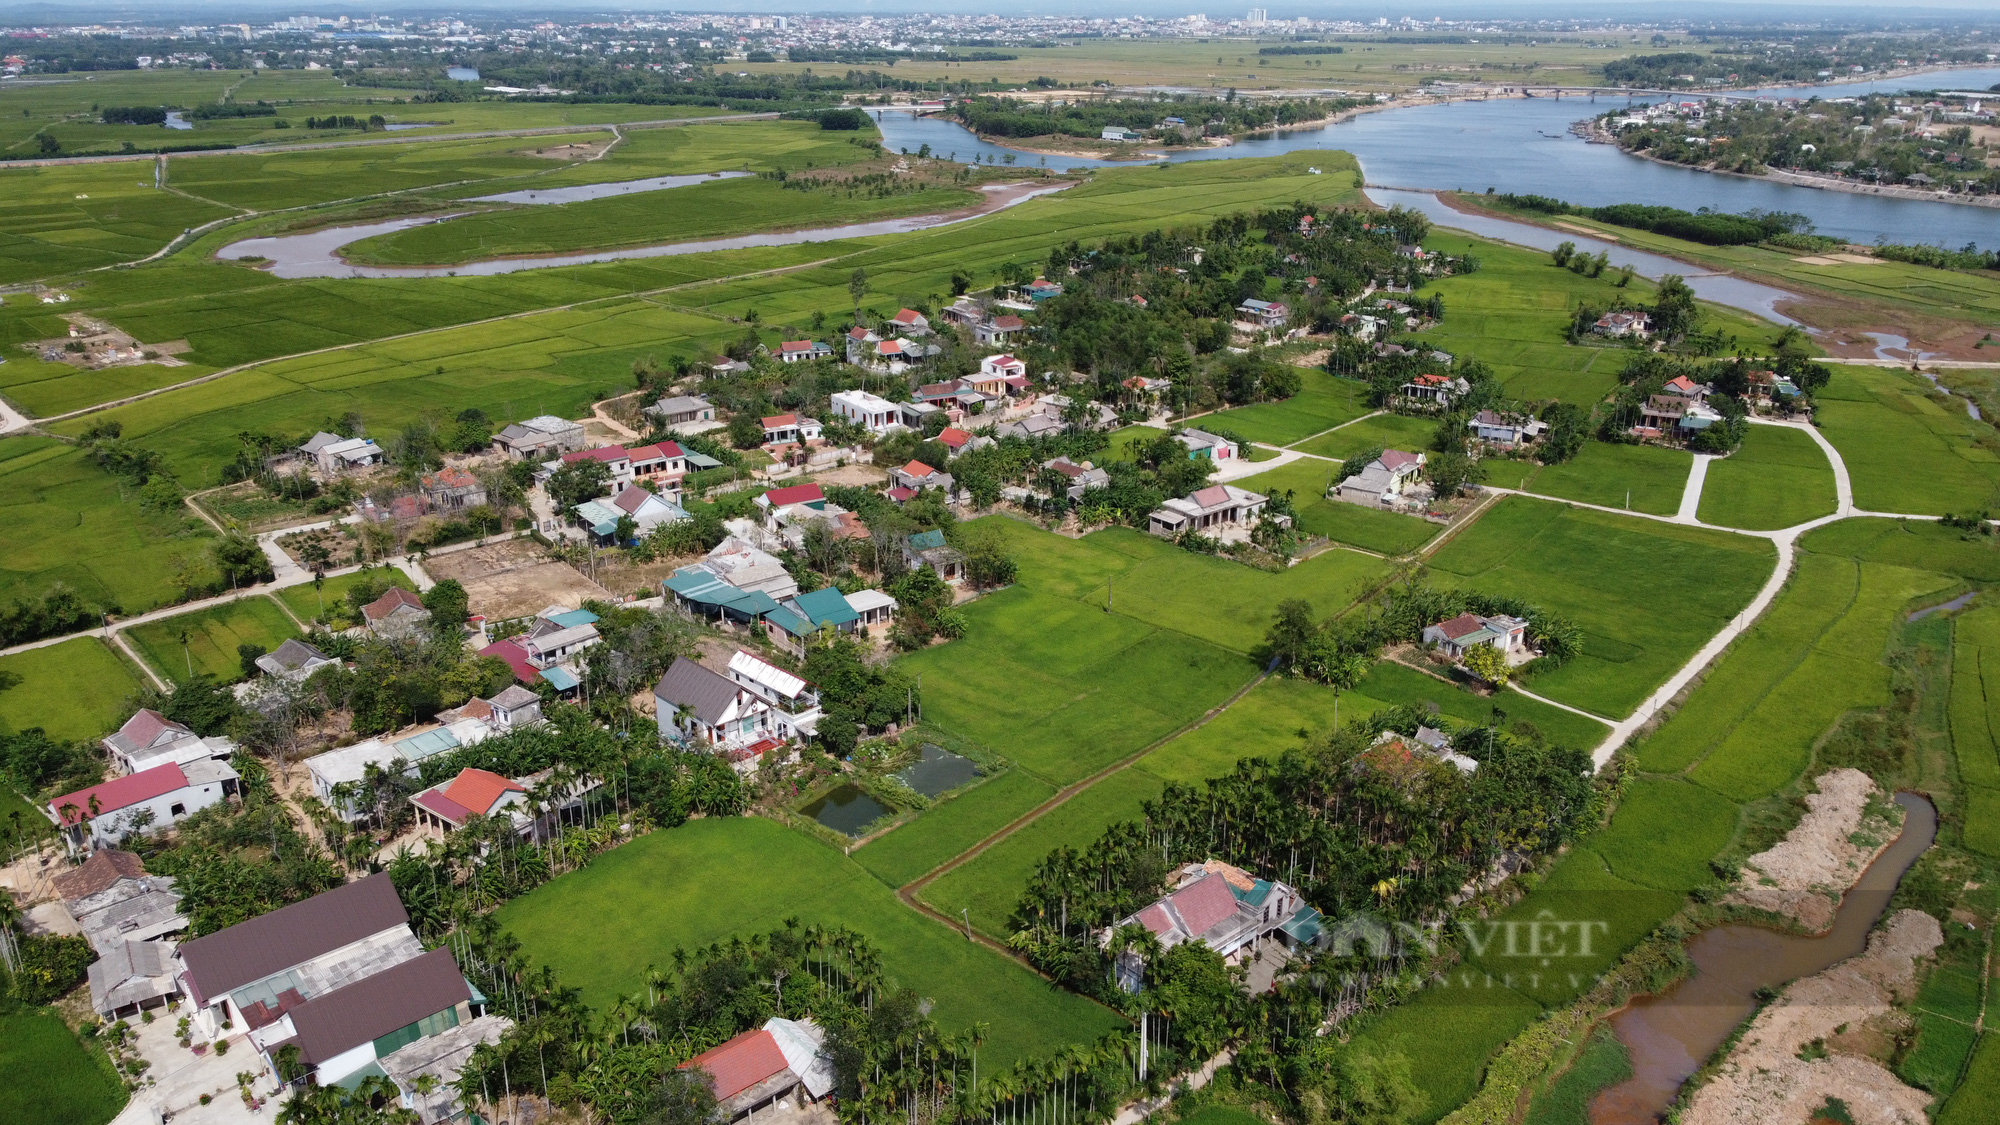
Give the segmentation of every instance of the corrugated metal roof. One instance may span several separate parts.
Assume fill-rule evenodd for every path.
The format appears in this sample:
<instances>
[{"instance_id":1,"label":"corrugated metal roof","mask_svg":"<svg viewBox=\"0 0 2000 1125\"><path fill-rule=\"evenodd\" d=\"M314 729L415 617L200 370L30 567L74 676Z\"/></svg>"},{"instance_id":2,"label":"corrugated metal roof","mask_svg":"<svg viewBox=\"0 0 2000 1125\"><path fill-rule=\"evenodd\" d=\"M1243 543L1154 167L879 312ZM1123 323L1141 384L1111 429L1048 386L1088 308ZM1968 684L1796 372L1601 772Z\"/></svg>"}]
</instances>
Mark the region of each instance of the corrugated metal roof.
<instances>
[{"instance_id":1,"label":"corrugated metal roof","mask_svg":"<svg viewBox=\"0 0 2000 1125\"><path fill-rule=\"evenodd\" d=\"M105 815L186 787L188 783L180 765L171 762L54 798L48 804L66 826ZM94 799L98 803L94 812L90 804Z\"/></svg>"},{"instance_id":2,"label":"corrugated metal roof","mask_svg":"<svg viewBox=\"0 0 2000 1125\"><path fill-rule=\"evenodd\" d=\"M682 1065L682 1069L699 1068L710 1076L717 1100L724 1101L788 1069L787 1060L772 1034L762 1028L740 1034L720 1045L696 1056Z\"/></svg>"},{"instance_id":3,"label":"corrugated metal roof","mask_svg":"<svg viewBox=\"0 0 2000 1125\"><path fill-rule=\"evenodd\" d=\"M311 1000L289 1011L303 1062L316 1064L470 1000L470 990L449 950L439 948Z\"/></svg>"},{"instance_id":4,"label":"corrugated metal roof","mask_svg":"<svg viewBox=\"0 0 2000 1125\"><path fill-rule=\"evenodd\" d=\"M379 873L184 944L177 950L199 1004L358 940L408 922L408 916L387 873Z\"/></svg>"}]
</instances>

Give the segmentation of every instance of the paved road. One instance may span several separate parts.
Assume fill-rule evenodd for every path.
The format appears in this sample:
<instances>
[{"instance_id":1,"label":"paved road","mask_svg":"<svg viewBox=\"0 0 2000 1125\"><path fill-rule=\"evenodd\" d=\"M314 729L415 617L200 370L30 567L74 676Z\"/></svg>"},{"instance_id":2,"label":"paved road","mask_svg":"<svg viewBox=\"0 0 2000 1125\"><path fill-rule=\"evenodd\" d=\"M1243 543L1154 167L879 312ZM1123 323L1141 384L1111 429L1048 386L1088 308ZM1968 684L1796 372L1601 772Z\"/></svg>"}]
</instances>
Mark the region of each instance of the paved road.
<instances>
[{"instance_id":1,"label":"paved road","mask_svg":"<svg viewBox=\"0 0 2000 1125\"><path fill-rule=\"evenodd\" d=\"M1709 465L1715 458L1713 454L1695 454L1678 511L1675 517L1676 522L1699 525L1697 513Z\"/></svg>"}]
</instances>

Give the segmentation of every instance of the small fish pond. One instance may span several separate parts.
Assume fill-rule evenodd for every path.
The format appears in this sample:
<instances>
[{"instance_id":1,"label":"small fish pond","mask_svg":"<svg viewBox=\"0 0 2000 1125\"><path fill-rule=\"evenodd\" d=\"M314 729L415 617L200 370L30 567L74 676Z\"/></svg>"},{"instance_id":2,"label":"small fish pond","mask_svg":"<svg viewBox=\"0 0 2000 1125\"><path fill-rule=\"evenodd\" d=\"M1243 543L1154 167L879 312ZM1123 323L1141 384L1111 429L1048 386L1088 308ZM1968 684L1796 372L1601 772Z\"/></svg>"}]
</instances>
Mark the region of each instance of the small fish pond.
<instances>
[{"instance_id":1,"label":"small fish pond","mask_svg":"<svg viewBox=\"0 0 2000 1125\"><path fill-rule=\"evenodd\" d=\"M895 813L897 809L872 796L855 783L844 783L804 806L800 811L824 826L851 837L859 837L878 821ZM968 783L978 776L978 768L973 761L932 744L924 744L918 761L892 775L924 798L934 798Z\"/></svg>"}]
</instances>

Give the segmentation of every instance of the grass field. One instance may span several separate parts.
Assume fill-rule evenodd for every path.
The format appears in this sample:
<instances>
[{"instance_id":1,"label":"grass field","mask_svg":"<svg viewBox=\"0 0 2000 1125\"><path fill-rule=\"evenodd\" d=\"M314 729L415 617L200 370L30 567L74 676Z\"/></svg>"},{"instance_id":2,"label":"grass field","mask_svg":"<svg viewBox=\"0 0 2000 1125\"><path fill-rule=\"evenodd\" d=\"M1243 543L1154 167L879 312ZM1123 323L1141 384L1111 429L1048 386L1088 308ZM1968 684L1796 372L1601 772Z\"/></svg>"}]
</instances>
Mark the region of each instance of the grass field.
<instances>
[{"instance_id":1,"label":"grass field","mask_svg":"<svg viewBox=\"0 0 2000 1125\"><path fill-rule=\"evenodd\" d=\"M1337 377L1319 369L1298 368L1304 382L1301 392L1288 399L1223 410L1191 421L1191 426L1218 426L1255 441L1273 445L1288 445L1365 415L1372 409L1366 405L1367 384Z\"/></svg>"},{"instance_id":2,"label":"grass field","mask_svg":"<svg viewBox=\"0 0 2000 1125\"><path fill-rule=\"evenodd\" d=\"M668 965L673 951L776 928L789 916L810 924L851 926L876 944L889 978L935 1000L939 1025L955 1031L980 1021L990 1025L982 1060L997 1071L1018 1059L1043 1054L1060 1045L1090 1041L1121 1022L1112 1013L1082 998L1050 988L1029 970L900 904L890 891L853 861L817 842L761 817L695 820L677 829L657 832L603 855L584 870L565 875L502 907L498 919L521 940L529 957L552 966L594 1006L642 987L647 966Z\"/></svg>"},{"instance_id":3,"label":"grass field","mask_svg":"<svg viewBox=\"0 0 2000 1125\"><path fill-rule=\"evenodd\" d=\"M351 588L365 580L381 581L385 579L402 588L415 590L414 584L403 571L390 567L375 567L367 570L327 578L318 590L310 583L286 587L275 592L275 596L281 600L300 621L313 622L321 616L324 607L329 609L342 602Z\"/></svg>"},{"instance_id":4,"label":"grass field","mask_svg":"<svg viewBox=\"0 0 2000 1125\"><path fill-rule=\"evenodd\" d=\"M1510 496L1433 555L1429 563L1436 582L1518 597L1571 619L1584 633L1582 654L1557 670L1536 677L1531 687L1540 694L1606 716L1624 716L1748 604L1773 567L1774 551L1764 540L1637 519Z\"/></svg>"},{"instance_id":5,"label":"grass field","mask_svg":"<svg viewBox=\"0 0 2000 1125\"><path fill-rule=\"evenodd\" d=\"M1948 717L1952 747L1967 804L1962 833L1966 848L1990 857L2000 857L2000 797L2000 705L2000 606L1980 605L1961 614L1955 621Z\"/></svg>"},{"instance_id":6,"label":"grass field","mask_svg":"<svg viewBox=\"0 0 2000 1125\"><path fill-rule=\"evenodd\" d=\"M210 675L226 684L243 678L237 647L246 643L262 645L267 653L298 634L298 629L275 602L267 596L252 596L208 609L158 620L127 630L127 635L143 657L160 673L173 681L185 681L190 673Z\"/></svg>"},{"instance_id":7,"label":"grass field","mask_svg":"<svg viewBox=\"0 0 2000 1125\"><path fill-rule=\"evenodd\" d=\"M1692 456L1685 451L1654 446L1613 444L1587 441L1577 456L1566 462L1535 468L1528 462L1504 462L1488 477L1491 483L1600 506L1659 515L1674 515L1679 509L1692 465ZM1510 471L1525 466L1529 470L1519 485L1512 484Z\"/></svg>"},{"instance_id":8,"label":"grass field","mask_svg":"<svg viewBox=\"0 0 2000 1125\"><path fill-rule=\"evenodd\" d=\"M1009 932L1007 922L1033 870L1049 852L1064 845L1081 849L1096 840L1111 824L1140 817L1143 803L1157 798L1166 783L1146 771L1131 767L1109 776L1047 812L1027 826L924 887L920 898L949 917L968 917L974 929L1003 940Z\"/></svg>"},{"instance_id":9,"label":"grass field","mask_svg":"<svg viewBox=\"0 0 2000 1125\"><path fill-rule=\"evenodd\" d=\"M1920 379L1899 372L1863 367L1842 367L1819 394L1821 430L1839 451L1851 475L1855 505L1866 510L1934 515L2000 508L2000 445L1990 428L1969 418L1959 402L1940 402Z\"/></svg>"},{"instance_id":10,"label":"grass field","mask_svg":"<svg viewBox=\"0 0 2000 1125\"><path fill-rule=\"evenodd\" d=\"M1980 1038L1960 1085L1937 1113L1938 1125L1982 1125L2000 1116L2000 1034L1984 1034Z\"/></svg>"},{"instance_id":11,"label":"grass field","mask_svg":"<svg viewBox=\"0 0 2000 1125\"><path fill-rule=\"evenodd\" d=\"M153 167L146 163L117 163L0 170L0 232L0 285L136 260L161 250L185 228L196 227L232 213L228 207L186 198L154 187Z\"/></svg>"},{"instance_id":12,"label":"grass field","mask_svg":"<svg viewBox=\"0 0 2000 1125\"><path fill-rule=\"evenodd\" d=\"M1023 770L1010 770L923 812L920 816L851 853L857 863L891 887L904 886L953 858L1054 795L1054 787Z\"/></svg>"},{"instance_id":13,"label":"grass field","mask_svg":"<svg viewBox=\"0 0 2000 1125\"><path fill-rule=\"evenodd\" d=\"M1409 554L1443 531L1443 527L1416 516L1372 508L1325 497L1326 487L1338 468L1329 462L1307 458L1300 458L1276 468L1236 482L1239 486L1267 493L1291 492L1299 529L1311 535L1325 536L1332 541L1391 556Z\"/></svg>"},{"instance_id":14,"label":"grass field","mask_svg":"<svg viewBox=\"0 0 2000 1125\"><path fill-rule=\"evenodd\" d=\"M145 686L139 671L125 658L96 637L80 637L51 646L0 657L0 671L20 678L16 686L0 691L0 732L41 727L53 738L72 740L93 740L112 730L123 717L125 701ZM76 690L78 685L88 685L88 691Z\"/></svg>"},{"instance_id":15,"label":"grass field","mask_svg":"<svg viewBox=\"0 0 2000 1125\"><path fill-rule=\"evenodd\" d=\"M179 561L205 561L213 534L195 517L149 513L140 507L129 486L97 467L77 448L40 436L0 437L0 601L20 597L39 598L57 581L76 591L87 601L132 614L152 609L174 597L171 576Z\"/></svg>"},{"instance_id":16,"label":"grass field","mask_svg":"<svg viewBox=\"0 0 2000 1125\"><path fill-rule=\"evenodd\" d=\"M0 1086L0 1120L47 1125L102 1125L116 1116L129 1097L106 1059L84 1046L51 1008L15 1008L0 1015L0 1071L9 1077Z\"/></svg>"},{"instance_id":17,"label":"grass field","mask_svg":"<svg viewBox=\"0 0 2000 1125\"><path fill-rule=\"evenodd\" d=\"M1599 1091L1623 1081L1633 1073L1629 1057L1621 1041L1607 1028L1600 1028L1571 1065L1555 1082L1531 1100L1527 1119L1539 1125L1590 1125L1589 1104Z\"/></svg>"},{"instance_id":18,"label":"grass field","mask_svg":"<svg viewBox=\"0 0 2000 1125\"><path fill-rule=\"evenodd\" d=\"M1836 509L1835 479L1827 458L1810 436L1800 431L1778 426L1754 425L1749 428L1740 449L1725 459L1710 462L1697 515L1702 522L1754 530L1775 530L1832 514Z\"/></svg>"},{"instance_id":19,"label":"grass field","mask_svg":"<svg viewBox=\"0 0 2000 1125\"><path fill-rule=\"evenodd\" d=\"M1422 417L1388 414L1377 414L1297 444L1299 451L1318 456L1345 459L1367 451L1387 448L1415 452L1428 450L1437 427L1436 420Z\"/></svg>"}]
</instances>

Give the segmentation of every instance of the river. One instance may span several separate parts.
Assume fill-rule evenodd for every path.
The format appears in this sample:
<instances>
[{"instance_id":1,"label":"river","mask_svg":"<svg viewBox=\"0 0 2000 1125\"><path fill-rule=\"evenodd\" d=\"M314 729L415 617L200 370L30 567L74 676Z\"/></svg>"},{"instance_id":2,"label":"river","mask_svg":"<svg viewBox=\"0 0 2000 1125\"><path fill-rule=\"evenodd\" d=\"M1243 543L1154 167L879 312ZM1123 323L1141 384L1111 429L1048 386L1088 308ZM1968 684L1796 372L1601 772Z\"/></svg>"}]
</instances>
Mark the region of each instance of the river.
<instances>
[{"instance_id":1,"label":"river","mask_svg":"<svg viewBox=\"0 0 2000 1125\"><path fill-rule=\"evenodd\" d=\"M1903 875L1935 838L1938 814L1928 799L1904 792L1895 797L1906 813L1902 834L1869 867L1842 901L1831 929L1820 937L1799 937L1748 924L1723 925L1702 932L1686 946L1695 967L1692 974L1661 994L1639 998L1612 1018L1612 1027L1632 1058L1633 1077L1600 1093L1591 1105L1591 1125L1654 1125L1670 1107L1682 1085L1756 1009L1756 991L1807 977L1863 952L1870 931L1885 911Z\"/></svg>"},{"instance_id":2,"label":"river","mask_svg":"<svg viewBox=\"0 0 2000 1125\"><path fill-rule=\"evenodd\" d=\"M1598 97L1505 99L1410 106L1363 113L1338 124L1253 135L1231 146L1170 153L1167 162L1264 157L1302 150L1340 149L1360 159L1368 183L1397 189L1532 192L1590 206L1629 202L1738 212L1754 208L1806 214L1819 232L1861 243L1889 242L2000 245L2000 208L1900 199L1816 189L1667 165L1626 154L1613 145L1590 144L1567 133L1570 123L1615 108L1659 99L1603 95ZM984 142L955 122L893 110L874 111L888 148L913 152L928 143L934 154L967 162L990 157L996 165L1012 154L1017 166L1059 169L1121 166L1121 162L1027 153ZM2000 67L1929 73L1873 82L1760 91L1760 97L1844 96L1860 92L1923 89L1983 89L2000 81Z\"/></svg>"}]
</instances>

